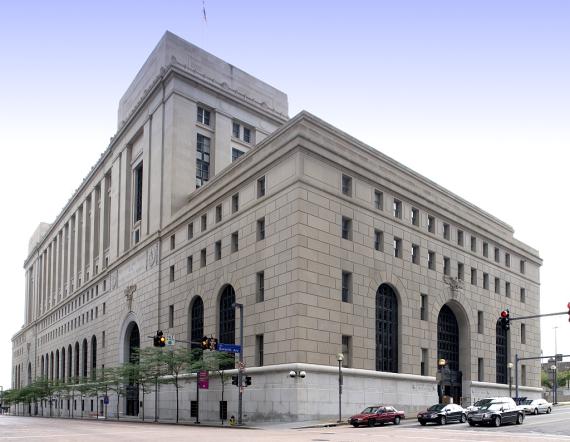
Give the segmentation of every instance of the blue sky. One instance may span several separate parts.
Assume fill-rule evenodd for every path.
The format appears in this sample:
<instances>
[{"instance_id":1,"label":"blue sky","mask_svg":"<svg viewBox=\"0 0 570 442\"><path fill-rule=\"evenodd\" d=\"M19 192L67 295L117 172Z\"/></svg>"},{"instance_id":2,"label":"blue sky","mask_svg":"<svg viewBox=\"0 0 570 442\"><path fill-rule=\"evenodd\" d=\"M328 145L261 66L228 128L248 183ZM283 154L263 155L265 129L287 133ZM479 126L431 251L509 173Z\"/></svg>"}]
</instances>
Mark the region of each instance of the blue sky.
<instances>
[{"instance_id":1,"label":"blue sky","mask_svg":"<svg viewBox=\"0 0 570 442\"><path fill-rule=\"evenodd\" d=\"M239 1L206 0L207 24L202 18L202 1L95 1L0 2L0 145L3 158L0 193L5 208L0 227L5 234L1 259L3 290L0 320L7 332L0 340L0 385L10 386L10 336L23 324L24 270L28 239L40 221L52 222L115 134L117 102L152 49L167 29L289 94L290 116L304 108L514 226L516 237L538 249L545 262L541 272L542 308L544 312L562 311L570 300L565 276L570 240L563 232L570 218L567 175L570 110L570 2L564 1ZM559 351L570 353L567 317L544 321L542 335L544 353L553 353L554 325L558 325Z\"/></svg>"}]
</instances>

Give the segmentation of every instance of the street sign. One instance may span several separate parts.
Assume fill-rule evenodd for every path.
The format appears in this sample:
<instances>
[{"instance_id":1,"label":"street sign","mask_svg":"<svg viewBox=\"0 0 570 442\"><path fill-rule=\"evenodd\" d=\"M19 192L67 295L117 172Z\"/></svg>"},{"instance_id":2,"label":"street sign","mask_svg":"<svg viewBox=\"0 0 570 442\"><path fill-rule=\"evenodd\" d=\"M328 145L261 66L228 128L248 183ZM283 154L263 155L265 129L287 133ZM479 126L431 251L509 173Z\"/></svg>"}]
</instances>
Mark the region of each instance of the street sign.
<instances>
[{"instance_id":1,"label":"street sign","mask_svg":"<svg viewBox=\"0 0 570 442\"><path fill-rule=\"evenodd\" d=\"M174 346L175 344L175 337L172 335L168 335L166 339L166 346Z\"/></svg>"},{"instance_id":2,"label":"street sign","mask_svg":"<svg viewBox=\"0 0 570 442\"><path fill-rule=\"evenodd\" d=\"M563 360L563 354L556 354L555 357L557 362L562 362Z\"/></svg>"},{"instance_id":3,"label":"street sign","mask_svg":"<svg viewBox=\"0 0 570 442\"><path fill-rule=\"evenodd\" d=\"M232 344L218 343L218 348L217 346L218 351L240 353L241 349L241 346L236 344Z\"/></svg>"},{"instance_id":4,"label":"street sign","mask_svg":"<svg viewBox=\"0 0 570 442\"><path fill-rule=\"evenodd\" d=\"M202 370L198 372L198 388L201 389L208 389L209 387L209 382L208 371Z\"/></svg>"},{"instance_id":5,"label":"street sign","mask_svg":"<svg viewBox=\"0 0 570 442\"><path fill-rule=\"evenodd\" d=\"M104 400L103 401L105 405L108 405L109 403L109 398L108 396L104 396Z\"/></svg>"}]
</instances>

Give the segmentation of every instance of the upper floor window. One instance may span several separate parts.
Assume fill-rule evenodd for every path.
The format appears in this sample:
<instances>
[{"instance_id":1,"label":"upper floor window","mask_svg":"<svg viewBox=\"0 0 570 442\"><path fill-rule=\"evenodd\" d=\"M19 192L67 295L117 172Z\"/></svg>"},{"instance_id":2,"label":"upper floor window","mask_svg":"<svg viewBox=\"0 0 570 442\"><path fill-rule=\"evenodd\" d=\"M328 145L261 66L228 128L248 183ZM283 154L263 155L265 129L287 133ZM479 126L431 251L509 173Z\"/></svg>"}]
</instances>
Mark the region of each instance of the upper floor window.
<instances>
[{"instance_id":1,"label":"upper floor window","mask_svg":"<svg viewBox=\"0 0 570 442\"><path fill-rule=\"evenodd\" d=\"M232 162L236 161L236 160L244 154L244 152L238 149L234 148L232 148Z\"/></svg>"},{"instance_id":2,"label":"upper floor window","mask_svg":"<svg viewBox=\"0 0 570 442\"><path fill-rule=\"evenodd\" d=\"M379 230L375 230L374 235L374 246L375 250L380 251L384 250L383 249L383 232Z\"/></svg>"},{"instance_id":3,"label":"upper floor window","mask_svg":"<svg viewBox=\"0 0 570 442\"><path fill-rule=\"evenodd\" d=\"M396 199L394 199L393 204L393 213L394 217L401 219L402 217L402 202Z\"/></svg>"},{"instance_id":4,"label":"upper floor window","mask_svg":"<svg viewBox=\"0 0 570 442\"><path fill-rule=\"evenodd\" d=\"M471 237L471 247L470 247L472 252L477 252L477 242L476 237L472 236Z\"/></svg>"},{"instance_id":5,"label":"upper floor window","mask_svg":"<svg viewBox=\"0 0 570 442\"><path fill-rule=\"evenodd\" d=\"M487 242L483 242L483 255L484 257L488 257L488 244Z\"/></svg>"},{"instance_id":6,"label":"upper floor window","mask_svg":"<svg viewBox=\"0 0 570 442\"><path fill-rule=\"evenodd\" d=\"M143 191L143 164L141 161L134 170L134 207L134 223L136 223L142 219L142 207L143 199L142 195Z\"/></svg>"},{"instance_id":7,"label":"upper floor window","mask_svg":"<svg viewBox=\"0 0 570 442\"><path fill-rule=\"evenodd\" d=\"M257 180L257 197L259 198L265 196L266 190L266 183L265 176L261 177Z\"/></svg>"},{"instance_id":8,"label":"upper floor window","mask_svg":"<svg viewBox=\"0 0 570 442\"><path fill-rule=\"evenodd\" d=\"M402 241L400 238L396 238L395 236L393 245L394 247L394 257L398 258L402 258Z\"/></svg>"},{"instance_id":9,"label":"upper floor window","mask_svg":"<svg viewBox=\"0 0 570 442\"><path fill-rule=\"evenodd\" d=\"M462 230L458 230L457 233L457 242L458 246L463 246L464 244L464 233Z\"/></svg>"},{"instance_id":10,"label":"upper floor window","mask_svg":"<svg viewBox=\"0 0 570 442\"><path fill-rule=\"evenodd\" d=\"M210 111L198 105L197 110L197 122L201 123L208 126L210 125Z\"/></svg>"},{"instance_id":11,"label":"upper floor window","mask_svg":"<svg viewBox=\"0 0 570 442\"><path fill-rule=\"evenodd\" d=\"M443 233L444 239L449 240L450 238L450 225L446 223L444 223L443 226Z\"/></svg>"},{"instance_id":12,"label":"upper floor window","mask_svg":"<svg viewBox=\"0 0 570 442\"><path fill-rule=\"evenodd\" d=\"M352 274L349 272L343 271L342 274L342 302L351 302L352 298Z\"/></svg>"},{"instance_id":13,"label":"upper floor window","mask_svg":"<svg viewBox=\"0 0 570 442\"><path fill-rule=\"evenodd\" d=\"M342 238L344 239L351 240L352 238L352 221L351 219L346 217L342 217Z\"/></svg>"},{"instance_id":14,"label":"upper floor window","mask_svg":"<svg viewBox=\"0 0 570 442\"><path fill-rule=\"evenodd\" d=\"M238 211L239 209L239 194L237 193L232 196L232 213L234 213Z\"/></svg>"},{"instance_id":15,"label":"upper floor window","mask_svg":"<svg viewBox=\"0 0 570 442\"><path fill-rule=\"evenodd\" d=\"M411 211L411 221L412 225L419 226L419 218L420 218L419 214L419 210L415 208L412 208Z\"/></svg>"},{"instance_id":16,"label":"upper floor window","mask_svg":"<svg viewBox=\"0 0 570 442\"><path fill-rule=\"evenodd\" d=\"M374 207L379 210L383 210L383 192L376 190L374 192Z\"/></svg>"},{"instance_id":17,"label":"upper floor window","mask_svg":"<svg viewBox=\"0 0 570 442\"><path fill-rule=\"evenodd\" d=\"M222 206L221 204L217 206L216 205L215 214L215 218L216 222L220 222L222 219Z\"/></svg>"},{"instance_id":18,"label":"upper floor window","mask_svg":"<svg viewBox=\"0 0 570 442\"><path fill-rule=\"evenodd\" d=\"M420 260L420 246L415 244L412 244L411 253L411 259L412 263L417 264L419 264Z\"/></svg>"},{"instance_id":19,"label":"upper floor window","mask_svg":"<svg viewBox=\"0 0 570 442\"><path fill-rule=\"evenodd\" d=\"M343 194L348 196L352 196L352 178L349 176L343 174L342 177L342 192Z\"/></svg>"},{"instance_id":20,"label":"upper floor window","mask_svg":"<svg viewBox=\"0 0 570 442\"><path fill-rule=\"evenodd\" d=\"M510 267L511 262L510 255L509 253L505 253L505 265L506 267Z\"/></svg>"},{"instance_id":21,"label":"upper floor window","mask_svg":"<svg viewBox=\"0 0 570 442\"><path fill-rule=\"evenodd\" d=\"M520 262L520 273L523 274L525 273L525 262L526 261L522 260Z\"/></svg>"},{"instance_id":22,"label":"upper floor window","mask_svg":"<svg viewBox=\"0 0 570 442\"><path fill-rule=\"evenodd\" d=\"M244 126L237 122L233 122L232 127L232 136L235 138L240 139L244 142L249 144L253 142L252 132L253 132L251 128Z\"/></svg>"},{"instance_id":23,"label":"upper floor window","mask_svg":"<svg viewBox=\"0 0 570 442\"><path fill-rule=\"evenodd\" d=\"M233 122L232 127L232 136L236 138L240 138L240 124L236 122Z\"/></svg>"},{"instance_id":24,"label":"upper floor window","mask_svg":"<svg viewBox=\"0 0 570 442\"><path fill-rule=\"evenodd\" d=\"M428 268L431 270L435 270L436 268L436 266L435 259L436 261L435 252L432 251L428 251Z\"/></svg>"},{"instance_id":25,"label":"upper floor window","mask_svg":"<svg viewBox=\"0 0 570 442\"><path fill-rule=\"evenodd\" d=\"M494 250L494 258L495 262L499 263L500 261L500 249L497 247L495 247Z\"/></svg>"},{"instance_id":26,"label":"upper floor window","mask_svg":"<svg viewBox=\"0 0 570 442\"><path fill-rule=\"evenodd\" d=\"M435 233L435 217L430 215L428 215L428 221L427 226L428 232L433 233Z\"/></svg>"},{"instance_id":27,"label":"upper floor window","mask_svg":"<svg viewBox=\"0 0 570 442\"><path fill-rule=\"evenodd\" d=\"M200 134L197 134L197 142L196 165L196 188L198 188L205 184L209 179L210 155L210 138L204 136Z\"/></svg>"}]
</instances>

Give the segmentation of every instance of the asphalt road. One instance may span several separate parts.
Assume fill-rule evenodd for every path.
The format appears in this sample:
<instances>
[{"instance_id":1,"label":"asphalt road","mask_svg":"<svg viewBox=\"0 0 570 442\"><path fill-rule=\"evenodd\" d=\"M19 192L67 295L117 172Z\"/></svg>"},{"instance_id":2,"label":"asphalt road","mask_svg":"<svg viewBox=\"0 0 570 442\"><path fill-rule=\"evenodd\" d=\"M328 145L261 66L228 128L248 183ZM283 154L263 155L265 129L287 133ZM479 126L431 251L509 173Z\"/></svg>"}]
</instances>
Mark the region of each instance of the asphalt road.
<instances>
[{"instance_id":1,"label":"asphalt road","mask_svg":"<svg viewBox=\"0 0 570 442\"><path fill-rule=\"evenodd\" d=\"M254 441L275 442L309 441L314 442L383 441L429 441L448 442L471 441L499 442L510 441L536 441L541 442L566 441L570 442L570 407L561 407L555 409L551 415L527 416L523 425L506 425L499 428L479 427L470 427L466 424L450 424L445 426L429 425L422 428L415 419L408 419L398 426L390 424L373 428L364 427L356 428L346 425L328 428L308 428L294 429L295 424L264 425L259 428L241 428L196 426L106 421L6 416L0 416L0 442L9 441L79 441L86 442L113 439L113 442L132 441L173 441L198 440L202 442L215 441L250 442Z\"/></svg>"}]
</instances>

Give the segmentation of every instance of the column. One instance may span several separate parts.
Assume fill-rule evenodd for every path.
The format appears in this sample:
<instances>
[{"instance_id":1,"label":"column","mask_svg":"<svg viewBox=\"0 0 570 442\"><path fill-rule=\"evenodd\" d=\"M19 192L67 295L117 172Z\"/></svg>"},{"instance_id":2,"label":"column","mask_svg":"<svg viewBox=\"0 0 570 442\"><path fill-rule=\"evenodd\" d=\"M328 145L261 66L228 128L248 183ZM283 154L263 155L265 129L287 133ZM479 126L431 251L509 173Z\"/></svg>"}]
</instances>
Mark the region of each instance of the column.
<instances>
[{"instance_id":1,"label":"column","mask_svg":"<svg viewBox=\"0 0 570 442\"><path fill-rule=\"evenodd\" d=\"M75 214L71 216L69 223L69 245L68 268L68 292L69 294L73 293L75 286L74 280L75 278L75 260L76 228L76 218Z\"/></svg>"},{"instance_id":2,"label":"column","mask_svg":"<svg viewBox=\"0 0 570 442\"><path fill-rule=\"evenodd\" d=\"M55 235L54 242L54 305L57 303L60 297L60 290L59 292L60 284L60 275L59 273L60 269L59 254L60 244L61 240L59 232Z\"/></svg>"},{"instance_id":3,"label":"column","mask_svg":"<svg viewBox=\"0 0 570 442\"><path fill-rule=\"evenodd\" d=\"M97 227L98 229L98 216L99 204L98 187L96 186L91 193L90 218L90 246L89 259L91 270L91 274L92 276L96 275L96 266L97 264L96 260L98 257L98 244L95 243L98 241Z\"/></svg>"}]
</instances>

